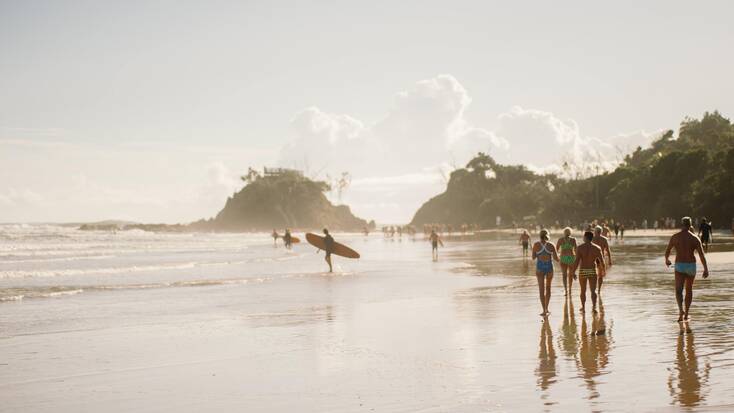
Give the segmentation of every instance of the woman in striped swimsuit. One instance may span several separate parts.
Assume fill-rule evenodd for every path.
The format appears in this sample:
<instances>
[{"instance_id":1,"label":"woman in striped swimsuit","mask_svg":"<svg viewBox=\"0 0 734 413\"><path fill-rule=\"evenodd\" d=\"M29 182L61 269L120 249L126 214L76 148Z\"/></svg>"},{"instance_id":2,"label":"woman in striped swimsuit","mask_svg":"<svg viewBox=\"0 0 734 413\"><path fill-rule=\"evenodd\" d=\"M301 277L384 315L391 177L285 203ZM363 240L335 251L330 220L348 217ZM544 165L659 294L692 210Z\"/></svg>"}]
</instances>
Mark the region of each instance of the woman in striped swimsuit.
<instances>
[{"instance_id":1,"label":"woman in striped swimsuit","mask_svg":"<svg viewBox=\"0 0 734 413\"><path fill-rule=\"evenodd\" d=\"M551 283L553 276L553 260L560 261L556 249L553 244L548 242L548 231L544 229L540 231L540 241L534 244L532 252L532 258L536 260L536 274L539 290L539 296L543 312L539 315L546 316L549 314L548 309L548 305L551 295Z\"/></svg>"}]
</instances>

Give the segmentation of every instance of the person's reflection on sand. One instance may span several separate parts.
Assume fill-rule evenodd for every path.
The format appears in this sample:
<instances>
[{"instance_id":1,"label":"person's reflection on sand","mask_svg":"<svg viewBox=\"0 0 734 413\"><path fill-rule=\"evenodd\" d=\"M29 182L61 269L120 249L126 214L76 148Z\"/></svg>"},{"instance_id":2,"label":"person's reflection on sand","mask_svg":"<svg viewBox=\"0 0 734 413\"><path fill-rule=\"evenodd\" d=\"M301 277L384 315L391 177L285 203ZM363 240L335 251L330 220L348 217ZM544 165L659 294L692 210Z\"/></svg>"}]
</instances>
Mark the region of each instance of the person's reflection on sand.
<instances>
[{"instance_id":1,"label":"person's reflection on sand","mask_svg":"<svg viewBox=\"0 0 734 413\"><path fill-rule=\"evenodd\" d=\"M691 407L699 405L705 397L702 391L702 383L705 384L708 380L710 369L710 364L706 362L702 372L699 371L698 360L695 347L693 332L688 327L687 323L681 324L679 335L677 339L677 348L675 364L668 381L668 385L670 393L673 398L672 404L679 404L686 407Z\"/></svg>"},{"instance_id":2,"label":"person's reflection on sand","mask_svg":"<svg viewBox=\"0 0 734 413\"><path fill-rule=\"evenodd\" d=\"M550 327L548 318L545 317L542 324L540 333L539 352L538 356L539 362L536 374L538 377L538 387L542 390L547 390L551 384L555 383L556 371L556 356L553 341L552 332Z\"/></svg>"},{"instance_id":3,"label":"person's reflection on sand","mask_svg":"<svg viewBox=\"0 0 734 413\"><path fill-rule=\"evenodd\" d=\"M575 316L574 308L572 299L567 299L564 304L563 313L563 322L561 330L560 346L566 356L566 357L575 359L578 351L578 340L579 342L578 331Z\"/></svg>"},{"instance_id":4,"label":"person's reflection on sand","mask_svg":"<svg viewBox=\"0 0 734 413\"><path fill-rule=\"evenodd\" d=\"M610 332L607 328L605 320L603 305L600 299L599 304L599 312L592 315L591 329L590 330L586 319L586 315L582 313L580 340L579 361L578 366L580 375L585 381L589 394L588 399L596 399L599 395L596 379L600 374L605 374L605 369L609 362Z\"/></svg>"}]
</instances>

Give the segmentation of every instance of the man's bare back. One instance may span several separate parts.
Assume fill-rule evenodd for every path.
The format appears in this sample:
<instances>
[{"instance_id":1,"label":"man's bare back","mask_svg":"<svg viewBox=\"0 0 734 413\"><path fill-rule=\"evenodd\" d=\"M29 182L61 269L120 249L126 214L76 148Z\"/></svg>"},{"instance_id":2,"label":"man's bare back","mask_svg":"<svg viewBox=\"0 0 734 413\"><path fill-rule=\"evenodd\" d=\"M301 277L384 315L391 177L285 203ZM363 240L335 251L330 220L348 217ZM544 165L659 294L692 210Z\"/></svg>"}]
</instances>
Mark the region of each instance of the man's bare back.
<instances>
[{"instance_id":1,"label":"man's bare back","mask_svg":"<svg viewBox=\"0 0 734 413\"><path fill-rule=\"evenodd\" d=\"M596 262L603 262L602 248L594 243L584 243L577 247L577 260L574 268L589 269L596 269Z\"/></svg>"},{"instance_id":2,"label":"man's bare back","mask_svg":"<svg viewBox=\"0 0 734 413\"><path fill-rule=\"evenodd\" d=\"M601 235L595 235L592 241L592 243L600 247L603 255L606 254L610 266L612 265L611 254L609 246L608 239Z\"/></svg>"},{"instance_id":3,"label":"man's bare back","mask_svg":"<svg viewBox=\"0 0 734 413\"><path fill-rule=\"evenodd\" d=\"M696 263L695 251L702 250L702 244L699 237L687 230L683 230L673 235L670 240L668 250L668 254L672 248L676 250L675 262L690 263ZM702 256L702 252L698 255Z\"/></svg>"}]
</instances>

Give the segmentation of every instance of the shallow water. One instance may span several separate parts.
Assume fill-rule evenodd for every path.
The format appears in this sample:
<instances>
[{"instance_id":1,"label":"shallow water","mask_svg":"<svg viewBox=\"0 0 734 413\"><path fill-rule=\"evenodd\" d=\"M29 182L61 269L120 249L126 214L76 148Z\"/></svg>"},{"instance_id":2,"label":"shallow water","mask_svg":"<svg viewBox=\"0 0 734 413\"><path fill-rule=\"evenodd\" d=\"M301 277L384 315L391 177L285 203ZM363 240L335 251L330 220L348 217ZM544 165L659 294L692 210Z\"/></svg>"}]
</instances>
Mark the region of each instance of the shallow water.
<instances>
[{"instance_id":1,"label":"shallow water","mask_svg":"<svg viewBox=\"0 0 734 413\"><path fill-rule=\"evenodd\" d=\"M678 325L671 273L661 262L666 237L632 237L611 244L617 260L605 283L598 314L580 313L577 283L570 301L564 300L560 277L556 277L548 322L537 316L540 309L532 263L520 257L515 235L493 234L449 238L438 262L431 262L429 244L421 239L386 240L380 235L363 236L339 234L335 237L363 253L360 261L336 259L335 274L324 273L323 256L307 245L298 245L291 251L275 248L267 234L172 234L83 232L61 227L4 225L0 227L0 386L3 411L124 410L377 411L661 411L690 407L734 410L734 328L734 273L729 262L712 265L712 277L696 281L691 322ZM732 238L718 237L712 251L734 250Z\"/></svg>"}]
</instances>

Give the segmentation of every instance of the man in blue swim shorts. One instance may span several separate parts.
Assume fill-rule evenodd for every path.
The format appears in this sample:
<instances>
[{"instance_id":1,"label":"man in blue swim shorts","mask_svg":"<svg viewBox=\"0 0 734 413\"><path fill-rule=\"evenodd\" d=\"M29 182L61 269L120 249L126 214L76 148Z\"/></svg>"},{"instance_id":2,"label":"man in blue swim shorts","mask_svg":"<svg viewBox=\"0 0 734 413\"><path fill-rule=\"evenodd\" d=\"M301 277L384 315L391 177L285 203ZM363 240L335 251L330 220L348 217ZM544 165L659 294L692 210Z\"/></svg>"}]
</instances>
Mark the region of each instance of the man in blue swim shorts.
<instances>
[{"instance_id":1,"label":"man in blue swim shorts","mask_svg":"<svg viewBox=\"0 0 734 413\"><path fill-rule=\"evenodd\" d=\"M665 253L665 262L668 267L671 265L670 256L672 248L676 250L675 265L675 278L676 298L679 311L679 315L678 322L689 319L689 311L692 300L692 288L696 273L696 259L694 253L698 252L699 257L704 268L703 274L703 278L707 278L709 274L706 260L701 241L698 237L690 231L691 225L691 217L684 217L681 221L681 231L672 235ZM683 307L683 290L684 286L686 291L685 296L685 311Z\"/></svg>"}]
</instances>

